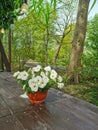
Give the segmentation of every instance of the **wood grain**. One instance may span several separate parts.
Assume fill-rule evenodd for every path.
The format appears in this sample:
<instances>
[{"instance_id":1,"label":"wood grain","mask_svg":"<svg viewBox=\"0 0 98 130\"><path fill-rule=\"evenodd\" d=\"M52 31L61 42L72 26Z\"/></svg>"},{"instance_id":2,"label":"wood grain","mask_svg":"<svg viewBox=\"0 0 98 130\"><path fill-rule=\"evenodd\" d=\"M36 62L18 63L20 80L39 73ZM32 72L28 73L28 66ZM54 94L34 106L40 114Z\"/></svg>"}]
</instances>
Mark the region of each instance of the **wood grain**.
<instances>
[{"instance_id":1,"label":"wood grain","mask_svg":"<svg viewBox=\"0 0 98 130\"><path fill-rule=\"evenodd\" d=\"M32 105L29 101L29 99L24 99L19 96L23 93L23 92L20 87L12 76L12 74L7 72L0 72L0 130L98 130L98 107L82 100L76 98L64 93L54 89L50 89L47 97L45 103L38 105Z\"/></svg>"}]
</instances>

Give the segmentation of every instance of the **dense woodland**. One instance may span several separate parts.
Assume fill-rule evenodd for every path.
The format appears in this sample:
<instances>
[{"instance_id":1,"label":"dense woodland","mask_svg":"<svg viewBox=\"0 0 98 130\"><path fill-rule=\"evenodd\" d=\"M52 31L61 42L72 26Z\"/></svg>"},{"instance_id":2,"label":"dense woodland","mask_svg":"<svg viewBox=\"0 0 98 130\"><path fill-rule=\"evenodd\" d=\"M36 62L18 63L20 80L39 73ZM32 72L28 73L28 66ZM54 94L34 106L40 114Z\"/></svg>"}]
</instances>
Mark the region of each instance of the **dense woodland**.
<instances>
[{"instance_id":1,"label":"dense woodland","mask_svg":"<svg viewBox=\"0 0 98 130\"><path fill-rule=\"evenodd\" d=\"M11 71L13 72L17 70L24 70L26 62L30 62L34 63L37 62L43 65L50 65L62 68L66 71L61 72L64 78L65 86L64 91L78 97L86 100L97 105L98 105L98 64L98 13L92 19L88 20L88 11L94 8L95 0L90 9L89 10L89 6L90 0L67 0L66 2L63 0L39 0L41 1L33 0L12 0L0 0L0 11L1 9L0 18L0 30L1 28L0 37L0 70ZM21 10L24 8L23 6L24 2L26 10Z\"/></svg>"}]
</instances>

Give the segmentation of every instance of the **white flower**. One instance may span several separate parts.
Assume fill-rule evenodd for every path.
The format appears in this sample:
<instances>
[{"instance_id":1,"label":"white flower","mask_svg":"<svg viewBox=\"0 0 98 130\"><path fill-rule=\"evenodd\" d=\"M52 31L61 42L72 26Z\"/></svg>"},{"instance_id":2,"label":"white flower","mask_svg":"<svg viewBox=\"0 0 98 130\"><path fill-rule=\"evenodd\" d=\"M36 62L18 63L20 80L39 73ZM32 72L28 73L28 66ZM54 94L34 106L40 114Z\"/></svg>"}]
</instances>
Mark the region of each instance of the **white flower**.
<instances>
[{"instance_id":1,"label":"white flower","mask_svg":"<svg viewBox=\"0 0 98 130\"><path fill-rule=\"evenodd\" d=\"M30 79L28 83L30 82L30 84L36 84L36 78L35 77L31 79Z\"/></svg>"},{"instance_id":2,"label":"white flower","mask_svg":"<svg viewBox=\"0 0 98 130\"><path fill-rule=\"evenodd\" d=\"M45 77L46 76L44 72L42 72L39 74L43 77Z\"/></svg>"},{"instance_id":3,"label":"white flower","mask_svg":"<svg viewBox=\"0 0 98 130\"><path fill-rule=\"evenodd\" d=\"M41 76L36 76L36 82L39 86L41 84L42 80Z\"/></svg>"},{"instance_id":4,"label":"white flower","mask_svg":"<svg viewBox=\"0 0 98 130\"><path fill-rule=\"evenodd\" d=\"M18 71L14 73L13 76L13 77L17 77L20 72Z\"/></svg>"},{"instance_id":5,"label":"white flower","mask_svg":"<svg viewBox=\"0 0 98 130\"><path fill-rule=\"evenodd\" d=\"M42 81L39 87L40 88L44 88L45 87L47 83L43 80Z\"/></svg>"},{"instance_id":6,"label":"white flower","mask_svg":"<svg viewBox=\"0 0 98 130\"><path fill-rule=\"evenodd\" d=\"M43 79L46 84L49 82L49 78L46 76L44 76Z\"/></svg>"},{"instance_id":7,"label":"white flower","mask_svg":"<svg viewBox=\"0 0 98 130\"><path fill-rule=\"evenodd\" d=\"M26 91L24 94L20 95L21 98L28 98Z\"/></svg>"},{"instance_id":8,"label":"white flower","mask_svg":"<svg viewBox=\"0 0 98 130\"><path fill-rule=\"evenodd\" d=\"M64 87L64 83L58 83L58 88L62 89Z\"/></svg>"},{"instance_id":9,"label":"white flower","mask_svg":"<svg viewBox=\"0 0 98 130\"><path fill-rule=\"evenodd\" d=\"M33 92L37 92L38 90L38 86L39 85L35 84L31 87L31 89Z\"/></svg>"},{"instance_id":10,"label":"white flower","mask_svg":"<svg viewBox=\"0 0 98 130\"><path fill-rule=\"evenodd\" d=\"M62 82L62 78L59 74L58 78L58 82Z\"/></svg>"},{"instance_id":11,"label":"white flower","mask_svg":"<svg viewBox=\"0 0 98 130\"><path fill-rule=\"evenodd\" d=\"M48 66L44 68L43 68L39 65L36 66L38 67L34 67L27 70L29 71L24 71L20 72L18 71L12 75L14 76L12 77L16 77L16 79L20 82L18 83L22 84L22 88L27 94L29 93L36 92L41 90L45 90L44 91L48 89L54 85L57 84L57 87L61 89L62 87L63 89L64 84L62 82L62 77L60 75L59 76L55 70L52 70L50 66Z\"/></svg>"},{"instance_id":12,"label":"white flower","mask_svg":"<svg viewBox=\"0 0 98 130\"><path fill-rule=\"evenodd\" d=\"M48 66L43 69L46 71L51 71L51 67L49 66Z\"/></svg>"},{"instance_id":13,"label":"white flower","mask_svg":"<svg viewBox=\"0 0 98 130\"><path fill-rule=\"evenodd\" d=\"M55 70L51 70L50 78L55 81L56 81L57 76L57 72Z\"/></svg>"},{"instance_id":14,"label":"white flower","mask_svg":"<svg viewBox=\"0 0 98 130\"><path fill-rule=\"evenodd\" d=\"M41 65L37 65L37 68L41 69L43 67Z\"/></svg>"},{"instance_id":15,"label":"white flower","mask_svg":"<svg viewBox=\"0 0 98 130\"><path fill-rule=\"evenodd\" d=\"M25 71L21 72L18 74L17 80L18 79L23 80L27 80L28 76L28 73Z\"/></svg>"},{"instance_id":16,"label":"white flower","mask_svg":"<svg viewBox=\"0 0 98 130\"><path fill-rule=\"evenodd\" d=\"M41 68L40 64L39 66L38 64L37 67L33 67L33 71L35 72L39 72Z\"/></svg>"},{"instance_id":17,"label":"white flower","mask_svg":"<svg viewBox=\"0 0 98 130\"><path fill-rule=\"evenodd\" d=\"M49 75L49 71L46 71L45 75L46 74L47 77Z\"/></svg>"},{"instance_id":18,"label":"white flower","mask_svg":"<svg viewBox=\"0 0 98 130\"><path fill-rule=\"evenodd\" d=\"M39 91L38 90L38 86L35 81L33 77L32 79L30 79L28 83L29 85L29 86L33 92Z\"/></svg>"}]
</instances>

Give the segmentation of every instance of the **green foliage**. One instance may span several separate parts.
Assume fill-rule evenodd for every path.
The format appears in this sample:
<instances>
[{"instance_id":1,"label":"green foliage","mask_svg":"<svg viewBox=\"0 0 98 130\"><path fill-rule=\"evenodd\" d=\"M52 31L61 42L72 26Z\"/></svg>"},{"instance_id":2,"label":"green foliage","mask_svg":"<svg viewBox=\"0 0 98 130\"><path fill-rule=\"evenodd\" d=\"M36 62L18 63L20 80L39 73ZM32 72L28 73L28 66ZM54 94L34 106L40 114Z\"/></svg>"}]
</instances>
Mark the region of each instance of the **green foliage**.
<instances>
[{"instance_id":1,"label":"green foliage","mask_svg":"<svg viewBox=\"0 0 98 130\"><path fill-rule=\"evenodd\" d=\"M98 106L98 82L92 82L94 83L89 82L88 83L75 85L67 85L64 89L63 91L71 95L86 101L94 104Z\"/></svg>"},{"instance_id":2,"label":"green foliage","mask_svg":"<svg viewBox=\"0 0 98 130\"><path fill-rule=\"evenodd\" d=\"M13 23L14 19L18 16L21 11L21 7L23 2L23 0L0 0L0 12L1 10L0 15L0 30L2 27L6 29L10 27L11 23ZM34 10L33 11L38 13L39 14L43 14L41 13L45 10L43 9L44 5L45 5L47 6L46 10L47 8L46 18L46 22L48 25L48 21L50 12L49 11L50 7L51 4L51 8L53 6L55 10L56 6L56 0L52 0L50 1L50 5L49 6L49 2L48 2L45 4L44 4L44 0L38 0L40 1L32 0L28 0L28 6L29 6L31 10L30 11ZM35 9L32 9L33 8Z\"/></svg>"},{"instance_id":3,"label":"green foliage","mask_svg":"<svg viewBox=\"0 0 98 130\"><path fill-rule=\"evenodd\" d=\"M72 43L72 38L73 38L74 23L73 25L69 25L67 28L65 32L65 34L67 34L67 35L64 37L64 39L63 39L63 44L62 44L62 47L60 51L59 57L58 56L57 65L61 65L61 66L68 66L69 63L70 54L71 54L71 46L73 45L71 43ZM73 26L71 27L71 31L69 31L70 30L70 26ZM68 32L69 32L69 33ZM68 34L67 33L68 33Z\"/></svg>"},{"instance_id":4,"label":"green foliage","mask_svg":"<svg viewBox=\"0 0 98 130\"><path fill-rule=\"evenodd\" d=\"M53 59L57 48L62 38L61 34L62 35L63 35L61 32L62 28L64 31L64 26L61 24L63 23L58 23L58 17L60 17L58 13L58 12L62 10L62 11L65 15L65 11L66 13L65 18L59 18L65 20L66 19L68 15L68 10L72 12L72 8L73 4L71 6L72 0L69 2L65 4L62 0L56 1L55 0L47 1L47 2L43 0L38 1L34 0L28 0L28 12L29 13L18 16L16 20L14 20L14 27L12 31L12 56L12 70L17 69L15 68L21 69L27 60L28 61L30 58L33 61L42 62L40 63L45 64L45 62L46 54L47 54L48 64L52 64ZM66 66L67 65L69 61L69 57L71 49L71 41L73 32L72 32L65 38L64 38L62 47L58 58L57 65L64 66ZM7 45L7 33L5 33L4 35L4 39L6 36L6 41L5 39L3 40L5 49L7 53L8 46ZM14 3L15 8L17 8L21 6L17 5L17 1L19 2L19 0L17 0L16 3ZM70 29L68 25L66 32L67 34ZM58 5L57 7L55 6L59 3L60 4L58 9ZM66 10L63 12L64 8ZM56 40L56 39L60 41L58 42ZM18 10L17 10L18 12L20 11ZM16 11L15 9L14 12ZM47 43L47 48L46 46ZM60 29L59 27L60 25ZM59 31L59 35L58 33Z\"/></svg>"},{"instance_id":5,"label":"green foliage","mask_svg":"<svg viewBox=\"0 0 98 130\"><path fill-rule=\"evenodd\" d=\"M12 23L14 18L16 18L17 14L17 10L16 9L20 8L22 4L22 0L0 0L0 28L2 28L2 27L6 29L7 28L9 28L11 23Z\"/></svg>"},{"instance_id":6,"label":"green foliage","mask_svg":"<svg viewBox=\"0 0 98 130\"><path fill-rule=\"evenodd\" d=\"M30 59L31 59L38 62L45 63L45 45L47 34L48 36L48 41L49 43L48 48L48 52L53 46L53 42L54 42L53 38L50 38L50 28L52 29L54 25L53 26L53 22L55 18L55 17L54 13L50 14L49 13L49 17L46 21L47 7L48 6L45 6L43 7L45 14L43 12L42 15L37 14L40 12L31 12L25 16L25 15L18 17L20 18L16 21L15 22L13 33L14 34L14 38L12 42L12 60L15 64L15 59L19 65L19 62L17 61L21 60L26 62L27 61ZM53 9L49 7L49 11L51 11ZM47 27L48 29L48 35L47 32ZM48 23L48 27L47 25Z\"/></svg>"},{"instance_id":7,"label":"green foliage","mask_svg":"<svg viewBox=\"0 0 98 130\"><path fill-rule=\"evenodd\" d=\"M83 74L86 78L93 79L98 79L98 14L96 14L94 18L94 19L91 20L88 25L87 37L85 45L84 53L83 57L83 61L84 65L83 63L84 68L83 70Z\"/></svg>"}]
</instances>

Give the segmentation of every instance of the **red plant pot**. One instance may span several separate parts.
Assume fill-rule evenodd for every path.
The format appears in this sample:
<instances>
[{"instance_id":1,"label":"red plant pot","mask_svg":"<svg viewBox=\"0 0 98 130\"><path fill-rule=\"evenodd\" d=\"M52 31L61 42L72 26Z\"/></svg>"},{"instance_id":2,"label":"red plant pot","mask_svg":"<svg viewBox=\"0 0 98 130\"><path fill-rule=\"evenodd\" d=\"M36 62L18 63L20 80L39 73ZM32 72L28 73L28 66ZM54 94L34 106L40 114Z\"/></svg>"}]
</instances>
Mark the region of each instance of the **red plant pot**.
<instances>
[{"instance_id":1,"label":"red plant pot","mask_svg":"<svg viewBox=\"0 0 98 130\"><path fill-rule=\"evenodd\" d=\"M46 97L48 93L48 91L42 92L38 91L38 92L28 94L28 98L29 97L31 103L34 104L40 104L44 102Z\"/></svg>"}]
</instances>

